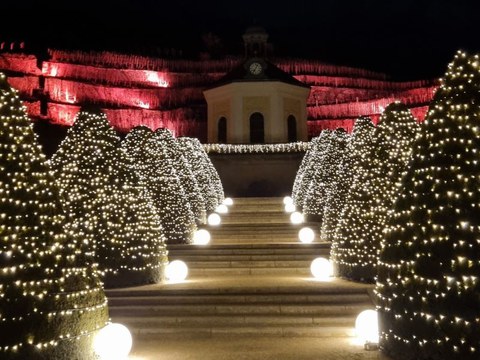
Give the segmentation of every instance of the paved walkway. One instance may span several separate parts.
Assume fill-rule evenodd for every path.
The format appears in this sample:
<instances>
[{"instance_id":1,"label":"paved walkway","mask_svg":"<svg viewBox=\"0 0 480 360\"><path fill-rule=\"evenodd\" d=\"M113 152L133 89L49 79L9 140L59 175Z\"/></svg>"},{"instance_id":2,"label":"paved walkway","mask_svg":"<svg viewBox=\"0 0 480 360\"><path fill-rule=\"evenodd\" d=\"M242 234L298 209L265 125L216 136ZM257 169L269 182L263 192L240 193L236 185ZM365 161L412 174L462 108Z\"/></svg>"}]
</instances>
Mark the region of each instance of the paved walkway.
<instances>
[{"instance_id":1,"label":"paved walkway","mask_svg":"<svg viewBox=\"0 0 480 360\"><path fill-rule=\"evenodd\" d=\"M359 360L389 360L389 358L383 355L378 351L365 351L361 345L355 344L352 338L266 338L239 337L235 338L221 337L221 338L185 339L164 339L160 341L142 341L136 342L129 359L134 360L255 360Z\"/></svg>"}]
</instances>

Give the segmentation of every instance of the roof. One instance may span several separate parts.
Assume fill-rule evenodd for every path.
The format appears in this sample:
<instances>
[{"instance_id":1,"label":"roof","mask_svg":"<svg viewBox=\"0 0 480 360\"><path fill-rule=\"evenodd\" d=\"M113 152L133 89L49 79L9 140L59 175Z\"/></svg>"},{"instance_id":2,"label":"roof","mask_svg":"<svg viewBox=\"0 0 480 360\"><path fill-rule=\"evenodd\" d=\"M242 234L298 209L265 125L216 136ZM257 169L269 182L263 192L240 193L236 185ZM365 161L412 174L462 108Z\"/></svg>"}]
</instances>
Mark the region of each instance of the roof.
<instances>
[{"instance_id":1,"label":"roof","mask_svg":"<svg viewBox=\"0 0 480 360\"><path fill-rule=\"evenodd\" d=\"M207 88L210 89L236 82L265 82L276 81L310 89L310 86L309 86L293 77L293 76L282 70L272 63L263 59L257 58L249 58L242 62L223 77ZM253 76L249 71L248 65L254 62L259 62L263 64L264 68L261 74Z\"/></svg>"}]
</instances>

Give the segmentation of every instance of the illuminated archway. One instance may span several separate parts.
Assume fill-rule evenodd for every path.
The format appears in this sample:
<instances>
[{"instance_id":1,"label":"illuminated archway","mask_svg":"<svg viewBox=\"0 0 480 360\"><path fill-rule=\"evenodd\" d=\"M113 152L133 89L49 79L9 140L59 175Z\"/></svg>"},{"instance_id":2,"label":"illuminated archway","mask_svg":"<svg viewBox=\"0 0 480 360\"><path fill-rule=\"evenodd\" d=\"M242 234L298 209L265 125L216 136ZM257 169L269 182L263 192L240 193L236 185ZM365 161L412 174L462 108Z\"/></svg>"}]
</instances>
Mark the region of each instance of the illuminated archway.
<instances>
[{"instance_id":1,"label":"illuminated archway","mask_svg":"<svg viewBox=\"0 0 480 360\"><path fill-rule=\"evenodd\" d=\"M254 112L250 117L250 143L255 144L261 144L265 143L264 124L264 118L262 114L258 112Z\"/></svg>"},{"instance_id":2,"label":"illuminated archway","mask_svg":"<svg viewBox=\"0 0 480 360\"><path fill-rule=\"evenodd\" d=\"M218 121L217 128L217 142L220 143L227 143L227 120L225 117L221 117Z\"/></svg>"},{"instance_id":3,"label":"illuminated archway","mask_svg":"<svg viewBox=\"0 0 480 360\"><path fill-rule=\"evenodd\" d=\"M291 115L289 115L287 119L287 126L288 138L288 142L296 142L297 140L297 122L295 116Z\"/></svg>"}]
</instances>

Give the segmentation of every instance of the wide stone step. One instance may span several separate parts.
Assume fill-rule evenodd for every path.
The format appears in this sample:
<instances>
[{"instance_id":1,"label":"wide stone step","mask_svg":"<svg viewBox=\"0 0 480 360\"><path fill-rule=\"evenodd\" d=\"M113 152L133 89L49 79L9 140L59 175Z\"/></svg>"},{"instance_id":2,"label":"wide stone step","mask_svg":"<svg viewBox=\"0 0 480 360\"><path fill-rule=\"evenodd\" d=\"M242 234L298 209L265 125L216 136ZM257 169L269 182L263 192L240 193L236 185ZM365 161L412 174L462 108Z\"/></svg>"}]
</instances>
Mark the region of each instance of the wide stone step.
<instances>
[{"instance_id":1,"label":"wide stone step","mask_svg":"<svg viewBox=\"0 0 480 360\"><path fill-rule=\"evenodd\" d=\"M201 295L178 295L174 294L170 295L165 294L152 296L109 297L109 307L112 309L118 306L130 306L134 305L139 306L166 305L191 304L195 305L199 303L206 304L249 304L254 305L264 303L289 304L294 303L324 305L340 304L370 303L370 299L367 293L347 294L303 294L299 293L287 294L277 294L273 293L267 294L239 294Z\"/></svg>"},{"instance_id":2,"label":"wide stone step","mask_svg":"<svg viewBox=\"0 0 480 360\"><path fill-rule=\"evenodd\" d=\"M168 315L174 315L178 316L191 315L203 316L208 315L220 315L224 316L239 315L285 315L289 316L293 315L306 316L337 316L354 315L366 308L365 304L357 303L349 304L345 303L331 304L313 304L309 303L295 304L272 304L268 303L248 304L241 303L235 304L209 304L199 303L194 306L186 306L182 304L172 305L170 304L145 306L141 305L133 305L109 307L110 316L148 317L152 317Z\"/></svg>"},{"instance_id":3,"label":"wide stone step","mask_svg":"<svg viewBox=\"0 0 480 360\"><path fill-rule=\"evenodd\" d=\"M167 327L202 326L228 326L228 327L249 325L254 326L285 325L309 325L332 326L354 326L354 322L351 317L328 317L296 316L246 315L241 315L223 316L212 316L208 315L200 316L187 315L183 316L177 316L171 315L152 317L136 317L138 318L116 316L116 321L123 323L128 323L130 327L146 329L146 328L159 329Z\"/></svg>"},{"instance_id":4,"label":"wide stone step","mask_svg":"<svg viewBox=\"0 0 480 360\"><path fill-rule=\"evenodd\" d=\"M190 269L199 269L203 268L207 269L216 268L298 268L309 267L312 261L306 260L293 260L279 261L275 260L251 261L252 260L235 261L199 260L197 261L188 261L188 265ZM182 260L186 261L184 257Z\"/></svg>"},{"instance_id":5,"label":"wide stone step","mask_svg":"<svg viewBox=\"0 0 480 360\"><path fill-rule=\"evenodd\" d=\"M235 244L231 245L227 244L210 244L205 246L189 244L171 244L166 246L170 254L177 252L187 253L208 254L230 254L234 255L239 254L282 254L303 253L307 254L320 249L330 249L330 243L326 242L321 242L306 244L297 242L293 243L285 243L281 244L269 243L247 244Z\"/></svg>"},{"instance_id":6,"label":"wide stone step","mask_svg":"<svg viewBox=\"0 0 480 360\"><path fill-rule=\"evenodd\" d=\"M249 337L253 336L258 337L309 337L313 338L336 337L349 337L354 336L353 326L319 326L318 324L306 325L298 325L256 326L248 324L244 326L227 327L219 326L188 326L183 326L141 327L142 324L130 324L127 322L122 322L128 326L134 336L141 336L141 340L148 340L163 339L171 337L176 339L181 338L231 338L232 336L239 337Z\"/></svg>"},{"instance_id":7,"label":"wide stone step","mask_svg":"<svg viewBox=\"0 0 480 360\"><path fill-rule=\"evenodd\" d=\"M206 262L214 261L221 262L238 262L253 261L257 262L272 261L276 262L293 261L310 261L319 256L329 257L329 252L326 248L324 251L318 251L313 254L287 254L281 255L263 254L225 255L211 255L188 253L189 254L181 253L171 253L169 257L172 260L180 259L186 262L197 262L201 261Z\"/></svg>"},{"instance_id":8,"label":"wide stone step","mask_svg":"<svg viewBox=\"0 0 480 360\"><path fill-rule=\"evenodd\" d=\"M189 278L196 278L216 276L217 277L228 276L251 275L255 275L259 276L264 275L289 276L293 276L295 275L300 276L305 276L310 274L310 268L302 267L291 267L287 268L271 267L249 267L241 268L237 267L235 268L193 268L189 269Z\"/></svg>"},{"instance_id":9,"label":"wide stone step","mask_svg":"<svg viewBox=\"0 0 480 360\"><path fill-rule=\"evenodd\" d=\"M236 203L232 206L228 207L229 213L256 213L271 212L275 212L284 213L284 207L283 203L265 203L257 204L259 203L251 204L242 204Z\"/></svg>"},{"instance_id":10,"label":"wide stone step","mask_svg":"<svg viewBox=\"0 0 480 360\"><path fill-rule=\"evenodd\" d=\"M267 204L276 204L280 206L283 205L283 197L242 197L240 198L233 198L233 207L239 205L244 205L248 204L259 205L259 206Z\"/></svg>"},{"instance_id":11,"label":"wide stone step","mask_svg":"<svg viewBox=\"0 0 480 360\"><path fill-rule=\"evenodd\" d=\"M231 232L252 231L278 232L291 231L298 231L302 228L307 226L315 230L319 230L319 224L314 222L305 223L301 224L291 224L289 221L284 223L271 224L255 223L240 223L236 224L230 223L229 224L223 223L219 226L210 226L206 227L210 232L214 232L227 231Z\"/></svg>"}]
</instances>

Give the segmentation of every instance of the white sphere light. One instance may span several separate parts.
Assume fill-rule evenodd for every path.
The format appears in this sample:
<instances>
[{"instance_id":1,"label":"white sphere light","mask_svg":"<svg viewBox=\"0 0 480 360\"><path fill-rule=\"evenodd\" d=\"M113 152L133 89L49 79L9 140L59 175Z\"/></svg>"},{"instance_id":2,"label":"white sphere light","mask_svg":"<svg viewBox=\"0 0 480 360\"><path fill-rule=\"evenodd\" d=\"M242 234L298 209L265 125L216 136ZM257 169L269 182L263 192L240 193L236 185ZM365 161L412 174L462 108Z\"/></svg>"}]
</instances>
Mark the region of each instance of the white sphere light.
<instances>
[{"instance_id":1,"label":"white sphere light","mask_svg":"<svg viewBox=\"0 0 480 360\"><path fill-rule=\"evenodd\" d=\"M218 205L215 211L218 213L223 214L228 213L228 208L225 204L222 204Z\"/></svg>"},{"instance_id":2,"label":"white sphere light","mask_svg":"<svg viewBox=\"0 0 480 360\"><path fill-rule=\"evenodd\" d=\"M290 216L290 220L292 224L300 224L304 222L304 216L300 212L294 211Z\"/></svg>"},{"instance_id":3,"label":"white sphere light","mask_svg":"<svg viewBox=\"0 0 480 360\"><path fill-rule=\"evenodd\" d=\"M210 233L205 229L200 229L196 231L193 238L193 243L196 245L206 245L210 242L211 238Z\"/></svg>"},{"instance_id":4,"label":"white sphere light","mask_svg":"<svg viewBox=\"0 0 480 360\"><path fill-rule=\"evenodd\" d=\"M314 231L311 228L307 227L303 227L299 232L298 234L300 242L305 243L311 243L314 241L315 235Z\"/></svg>"},{"instance_id":5,"label":"white sphere light","mask_svg":"<svg viewBox=\"0 0 480 360\"><path fill-rule=\"evenodd\" d=\"M290 204L285 204L284 208L285 210L285 212L290 213L294 212L296 209L295 205L292 203Z\"/></svg>"},{"instance_id":6,"label":"white sphere light","mask_svg":"<svg viewBox=\"0 0 480 360\"><path fill-rule=\"evenodd\" d=\"M287 197L284 197L283 201L284 205L293 204L293 199L289 196L285 196Z\"/></svg>"},{"instance_id":7,"label":"white sphere light","mask_svg":"<svg viewBox=\"0 0 480 360\"><path fill-rule=\"evenodd\" d=\"M127 358L132 346L132 337L130 332L126 326L118 323L110 323L99 331L95 337L93 347L94 345L94 350L101 360L123 360Z\"/></svg>"},{"instance_id":8,"label":"white sphere light","mask_svg":"<svg viewBox=\"0 0 480 360\"><path fill-rule=\"evenodd\" d=\"M357 317L355 323L356 334L359 339L364 343L368 342L377 344L379 342L378 319L378 313L374 310L365 310L360 313Z\"/></svg>"},{"instance_id":9,"label":"white sphere light","mask_svg":"<svg viewBox=\"0 0 480 360\"><path fill-rule=\"evenodd\" d=\"M319 280L329 280L330 278L333 274L333 267L330 261L325 258L320 257L313 260L310 267L311 272L314 277Z\"/></svg>"},{"instance_id":10,"label":"white sphere light","mask_svg":"<svg viewBox=\"0 0 480 360\"><path fill-rule=\"evenodd\" d=\"M227 205L228 206L234 205L233 204L233 199L229 197L228 197L224 199L223 204Z\"/></svg>"},{"instance_id":11,"label":"white sphere light","mask_svg":"<svg viewBox=\"0 0 480 360\"><path fill-rule=\"evenodd\" d=\"M165 275L167 279L168 280L172 282L180 282L185 280L188 274L188 268L186 264L182 261L180 260L174 260L167 265L165 271Z\"/></svg>"},{"instance_id":12,"label":"white sphere light","mask_svg":"<svg viewBox=\"0 0 480 360\"><path fill-rule=\"evenodd\" d=\"M221 217L216 213L213 213L209 215L207 221L209 225L216 226L220 225L221 221Z\"/></svg>"}]
</instances>

